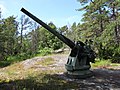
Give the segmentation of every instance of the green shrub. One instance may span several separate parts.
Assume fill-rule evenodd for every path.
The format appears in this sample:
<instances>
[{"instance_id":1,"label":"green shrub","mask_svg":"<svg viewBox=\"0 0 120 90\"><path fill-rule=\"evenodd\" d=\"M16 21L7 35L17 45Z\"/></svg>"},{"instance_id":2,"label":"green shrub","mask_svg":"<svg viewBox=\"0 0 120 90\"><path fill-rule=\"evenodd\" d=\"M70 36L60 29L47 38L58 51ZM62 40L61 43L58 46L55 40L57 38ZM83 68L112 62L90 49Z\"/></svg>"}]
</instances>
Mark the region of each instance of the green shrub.
<instances>
[{"instance_id":1,"label":"green shrub","mask_svg":"<svg viewBox=\"0 0 120 90\"><path fill-rule=\"evenodd\" d=\"M5 67L11 64L12 63L7 61L3 60L5 61L0 61L0 67Z\"/></svg>"},{"instance_id":2,"label":"green shrub","mask_svg":"<svg viewBox=\"0 0 120 90\"><path fill-rule=\"evenodd\" d=\"M53 49L46 47L38 51L38 55L42 55L43 56L48 55L52 53Z\"/></svg>"}]
</instances>

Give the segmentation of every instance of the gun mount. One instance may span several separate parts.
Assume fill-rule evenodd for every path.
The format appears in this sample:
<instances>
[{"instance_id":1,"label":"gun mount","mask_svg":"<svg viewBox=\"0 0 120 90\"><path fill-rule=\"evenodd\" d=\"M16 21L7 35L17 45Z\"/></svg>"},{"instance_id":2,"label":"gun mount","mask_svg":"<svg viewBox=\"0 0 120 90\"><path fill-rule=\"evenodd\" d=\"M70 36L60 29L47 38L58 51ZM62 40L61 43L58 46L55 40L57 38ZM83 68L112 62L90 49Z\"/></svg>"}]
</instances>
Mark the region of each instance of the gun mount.
<instances>
[{"instance_id":1,"label":"gun mount","mask_svg":"<svg viewBox=\"0 0 120 90\"><path fill-rule=\"evenodd\" d=\"M73 78L85 78L89 77L93 75L92 71L89 70L91 66L90 63L90 62L94 62L96 56L95 55L94 51L88 46L84 43L80 41L78 41L75 43L68 38L61 34L60 34L55 30L54 30L49 26L39 19L23 8L20 10L27 15L35 21L41 25L45 28L50 32L56 36L67 45L71 48L71 52L68 58L68 60L66 64L65 65L66 71L67 69L67 76Z\"/></svg>"}]
</instances>

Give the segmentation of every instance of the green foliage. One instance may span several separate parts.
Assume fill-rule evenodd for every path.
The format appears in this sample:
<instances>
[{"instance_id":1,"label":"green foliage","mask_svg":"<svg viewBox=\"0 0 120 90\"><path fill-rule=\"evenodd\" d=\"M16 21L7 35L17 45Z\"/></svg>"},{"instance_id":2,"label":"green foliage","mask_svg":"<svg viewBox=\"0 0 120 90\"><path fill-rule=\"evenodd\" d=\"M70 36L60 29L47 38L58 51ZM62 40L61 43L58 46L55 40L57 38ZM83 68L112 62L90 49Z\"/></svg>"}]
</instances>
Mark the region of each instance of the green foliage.
<instances>
[{"instance_id":1,"label":"green foliage","mask_svg":"<svg viewBox=\"0 0 120 90\"><path fill-rule=\"evenodd\" d=\"M10 62L8 64L22 60L24 60L28 58L30 58L34 56L39 54L42 55L47 55L49 54L54 50L61 48L63 45L63 44L56 36L52 34L44 28L43 27L39 27L36 23L30 21L28 17L27 19L23 14L19 22L17 22L13 16L11 16L5 19L1 19L0 22L0 57L1 61L4 60L6 60L6 62ZM54 29L52 30L57 30L56 26L51 22L48 25L52 28ZM24 31L29 33L24 34ZM32 31L27 31L28 29L28 28ZM6 65L5 66L7 65L6 63L2 66Z\"/></svg>"},{"instance_id":2,"label":"green foliage","mask_svg":"<svg viewBox=\"0 0 120 90\"><path fill-rule=\"evenodd\" d=\"M120 8L120 2L119 2L116 0L109 0L111 1L105 0L76 0L80 2L83 7L78 10L82 11L81 10L87 11L83 14L82 22L83 20L83 24L79 25L79 27L83 30L81 31L83 38L90 39L94 40L94 50L95 50L97 54L100 59L110 59L114 62L120 62L119 52L120 44L120 30L119 25L120 27L119 17L120 13L118 8ZM80 39L83 40L85 39Z\"/></svg>"},{"instance_id":3,"label":"green foliage","mask_svg":"<svg viewBox=\"0 0 120 90\"><path fill-rule=\"evenodd\" d=\"M38 51L38 55L42 55L43 56L51 54L53 51L53 49L46 47Z\"/></svg>"},{"instance_id":4,"label":"green foliage","mask_svg":"<svg viewBox=\"0 0 120 90\"><path fill-rule=\"evenodd\" d=\"M92 63L92 68L97 68L95 67L99 68L97 67L105 68L110 66L111 65L111 61L109 60L105 60L101 59L103 60L96 60L96 62L94 63Z\"/></svg>"},{"instance_id":5,"label":"green foliage","mask_svg":"<svg viewBox=\"0 0 120 90\"><path fill-rule=\"evenodd\" d=\"M0 20L0 49L1 47L0 52L0 56L1 60L7 59L6 58L7 56L12 55L14 54L14 50L16 37L16 33L17 29L16 30L17 25L17 21L15 21L15 17L11 16L5 19Z\"/></svg>"},{"instance_id":6,"label":"green foliage","mask_svg":"<svg viewBox=\"0 0 120 90\"><path fill-rule=\"evenodd\" d=\"M6 60L4 60L0 61L0 67L5 67L14 63L16 63L20 61L26 60L26 59L34 57L34 55L31 55L26 53L22 53L18 55L13 55L12 57L12 55L7 57Z\"/></svg>"},{"instance_id":7,"label":"green foliage","mask_svg":"<svg viewBox=\"0 0 120 90\"><path fill-rule=\"evenodd\" d=\"M21 53L15 56L12 56L13 60L14 61L14 60L19 61L25 60L34 56L35 55L31 55L28 53ZM11 58L8 60L12 60Z\"/></svg>"},{"instance_id":8,"label":"green foliage","mask_svg":"<svg viewBox=\"0 0 120 90\"><path fill-rule=\"evenodd\" d=\"M44 47L52 48L54 50L61 48L63 45L63 43L54 35L44 28L42 27L40 27L39 30L39 34L40 38L39 36L40 44L40 48L46 48ZM48 24L53 30L57 30L56 26L51 22Z\"/></svg>"},{"instance_id":9,"label":"green foliage","mask_svg":"<svg viewBox=\"0 0 120 90\"><path fill-rule=\"evenodd\" d=\"M11 64L11 62L5 61L0 61L0 68L5 67Z\"/></svg>"},{"instance_id":10,"label":"green foliage","mask_svg":"<svg viewBox=\"0 0 120 90\"><path fill-rule=\"evenodd\" d=\"M73 41L81 40L83 42L87 40L85 39L92 40L93 40L92 46L95 51L96 51L97 55L100 59L111 59L113 63L114 62L120 62L120 55L119 57L120 49L120 8L120 4L119 0L109 0L111 1L105 0L76 0L83 6L77 11L87 11L83 14L82 23L75 24L75 22L70 26L64 25L66 26L61 27L58 29L52 22L48 23L49 26L54 30L55 30L69 38ZM65 44L54 35L47 30L41 26L39 26L24 15L22 15L20 19L20 21L17 21L15 17L11 16L5 19L1 19L0 22L0 57L1 61L4 60L13 61L18 60L23 60L39 54L42 55L46 55L50 54L53 50L59 49L66 46L65 45Z\"/></svg>"}]
</instances>

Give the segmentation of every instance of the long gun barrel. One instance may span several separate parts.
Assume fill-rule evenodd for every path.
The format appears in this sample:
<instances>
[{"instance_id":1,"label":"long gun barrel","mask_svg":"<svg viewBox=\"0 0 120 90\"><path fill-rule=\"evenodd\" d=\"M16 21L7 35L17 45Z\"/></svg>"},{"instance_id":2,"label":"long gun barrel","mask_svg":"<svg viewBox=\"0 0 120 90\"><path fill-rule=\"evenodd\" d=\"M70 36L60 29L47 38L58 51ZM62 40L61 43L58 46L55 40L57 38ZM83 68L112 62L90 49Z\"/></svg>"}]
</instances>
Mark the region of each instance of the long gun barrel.
<instances>
[{"instance_id":1,"label":"long gun barrel","mask_svg":"<svg viewBox=\"0 0 120 90\"><path fill-rule=\"evenodd\" d=\"M23 8L20 10L27 15L35 21L41 25L49 31L56 36L67 45L72 49L75 45L75 43L71 41L71 40L67 38L63 35L58 33L57 31L52 29L52 28L42 21L33 15L29 12Z\"/></svg>"}]
</instances>

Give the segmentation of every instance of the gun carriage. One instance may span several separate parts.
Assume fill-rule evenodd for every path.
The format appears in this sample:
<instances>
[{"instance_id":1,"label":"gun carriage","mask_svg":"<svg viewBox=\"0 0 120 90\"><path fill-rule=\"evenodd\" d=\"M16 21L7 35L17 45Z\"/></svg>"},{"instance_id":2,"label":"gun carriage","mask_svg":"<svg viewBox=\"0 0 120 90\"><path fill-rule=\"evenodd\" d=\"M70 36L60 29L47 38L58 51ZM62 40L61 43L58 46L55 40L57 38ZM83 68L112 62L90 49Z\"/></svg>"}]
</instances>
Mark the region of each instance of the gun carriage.
<instances>
[{"instance_id":1,"label":"gun carriage","mask_svg":"<svg viewBox=\"0 0 120 90\"><path fill-rule=\"evenodd\" d=\"M65 67L67 71L67 73L66 73L68 77L75 78L85 78L89 77L93 75L93 73L94 72L90 71L90 66L91 68L90 62L94 62L96 55L95 57L95 52L87 45L81 41L78 41L75 43L68 38L63 35L59 33L55 30L54 30L49 26L39 19L29 12L23 8L22 7L21 11L31 18L38 23L48 30L50 32L56 36L67 45L71 48L71 52L65 65Z\"/></svg>"}]
</instances>

